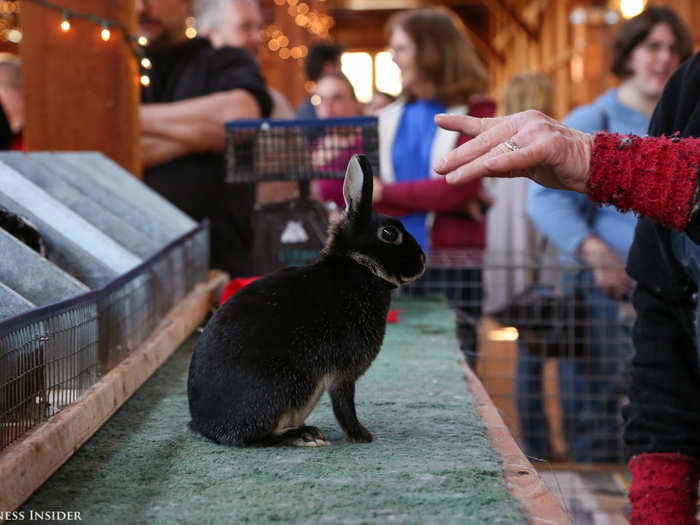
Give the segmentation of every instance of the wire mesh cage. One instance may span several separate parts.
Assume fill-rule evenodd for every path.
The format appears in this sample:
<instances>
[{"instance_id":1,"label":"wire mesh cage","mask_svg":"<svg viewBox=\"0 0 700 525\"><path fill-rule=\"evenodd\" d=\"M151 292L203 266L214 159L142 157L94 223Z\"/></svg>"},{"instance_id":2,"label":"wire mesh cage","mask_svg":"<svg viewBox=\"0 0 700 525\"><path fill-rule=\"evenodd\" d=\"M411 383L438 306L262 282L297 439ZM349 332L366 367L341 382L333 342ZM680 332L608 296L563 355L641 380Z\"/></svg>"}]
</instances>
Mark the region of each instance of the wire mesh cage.
<instances>
[{"instance_id":1,"label":"wire mesh cage","mask_svg":"<svg viewBox=\"0 0 700 525\"><path fill-rule=\"evenodd\" d=\"M378 173L378 138L376 117L349 117L345 118L298 120L238 120L227 124L227 183L240 183L284 180L343 179L349 158L357 152L367 156L376 173Z\"/></svg>"},{"instance_id":2,"label":"wire mesh cage","mask_svg":"<svg viewBox=\"0 0 700 525\"><path fill-rule=\"evenodd\" d=\"M543 266L541 255L533 253L485 254L480 251L455 250L434 252L430 255L427 270L423 277L400 292L407 294L440 294L446 297L456 314L458 340L467 360L477 374L502 414L507 425L528 455L549 461L565 461L586 464L623 464L625 457L621 436L622 426L620 407L625 401L628 367L632 352L631 331L634 315L627 298L612 299L595 284L591 268L579 265L566 265L553 261ZM499 287L508 291L507 300L493 301ZM540 281L531 282L534 273L540 274Z\"/></svg>"},{"instance_id":3,"label":"wire mesh cage","mask_svg":"<svg viewBox=\"0 0 700 525\"><path fill-rule=\"evenodd\" d=\"M129 272L101 288L61 302L34 310L0 322L0 451L32 428L69 405L148 337L170 308L198 282L206 280L209 263L209 230L206 222L177 239Z\"/></svg>"},{"instance_id":4,"label":"wire mesh cage","mask_svg":"<svg viewBox=\"0 0 700 525\"><path fill-rule=\"evenodd\" d=\"M318 180L314 190L315 196L338 205L342 205L342 181L350 158L355 154L364 154L378 175L378 138L376 117L353 117L346 118L299 120L245 120L227 123L227 182L234 184L275 181L298 181L299 197L292 198L255 207L252 218L253 230L253 273L263 274L285 267L307 264L314 261L325 244L329 223L328 212L324 204L310 197L310 181Z\"/></svg>"}]
</instances>

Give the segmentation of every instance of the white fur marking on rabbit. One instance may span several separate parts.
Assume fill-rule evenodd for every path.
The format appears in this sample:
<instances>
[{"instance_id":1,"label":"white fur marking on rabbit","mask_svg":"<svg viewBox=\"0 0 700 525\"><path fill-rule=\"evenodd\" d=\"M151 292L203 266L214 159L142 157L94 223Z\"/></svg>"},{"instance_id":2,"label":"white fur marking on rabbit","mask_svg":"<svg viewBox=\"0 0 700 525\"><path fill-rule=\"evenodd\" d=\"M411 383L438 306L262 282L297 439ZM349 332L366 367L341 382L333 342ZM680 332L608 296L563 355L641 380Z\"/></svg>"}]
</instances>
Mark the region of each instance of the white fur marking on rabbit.
<instances>
[{"instance_id":1,"label":"white fur marking on rabbit","mask_svg":"<svg viewBox=\"0 0 700 525\"><path fill-rule=\"evenodd\" d=\"M292 443L294 446L303 447L309 447L330 446L331 444L329 441L320 439L313 438L309 440L301 439L301 438L296 440Z\"/></svg>"},{"instance_id":2,"label":"white fur marking on rabbit","mask_svg":"<svg viewBox=\"0 0 700 525\"><path fill-rule=\"evenodd\" d=\"M324 376L318 384L312 395L308 400L306 405L298 409L289 411L282 414L276 427L273 431L273 435L280 435L289 430L304 425L306 419L316 405L331 380L330 376Z\"/></svg>"},{"instance_id":3,"label":"white fur marking on rabbit","mask_svg":"<svg viewBox=\"0 0 700 525\"><path fill-rule=\"evenodd\" d=\"M371 258L356 252L354 252L349 255L355 261L364 266L372 273L378 277L399 287L401 283L397 277L389 275L383 270L382 266L378 264Z\"/></svg>"},{"instance_id":4,"label":"white fur marking on rabbit","mask_svg":"<svg viewBox=\"0 0 700 525\"><path fill-rule=\"evenodd\" d=\"M346 206L345 211L346 215L353 211L357 211L361 197L364 180L362 168L359 162L355 161L351 158L350 163L349 161L343 186L343 192L346 202Z\"/></svg>"}]
</instances>

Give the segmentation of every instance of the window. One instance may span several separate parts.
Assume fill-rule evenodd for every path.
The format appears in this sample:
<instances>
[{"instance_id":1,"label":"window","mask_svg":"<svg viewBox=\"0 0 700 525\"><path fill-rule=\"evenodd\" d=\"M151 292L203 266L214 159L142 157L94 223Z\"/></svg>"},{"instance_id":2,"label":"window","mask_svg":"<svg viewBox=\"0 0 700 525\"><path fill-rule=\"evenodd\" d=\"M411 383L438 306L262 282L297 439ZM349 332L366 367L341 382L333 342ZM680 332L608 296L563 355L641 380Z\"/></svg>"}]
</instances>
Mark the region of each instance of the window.
<instances>
[{"instance_id":1,"label":"window","mask_svg":"<svg viewBox=\"0 0 700 525\"><path fill-rule=\"evenodd\" d=\"M354 87L357 98L360 102L365 103L371 100L373 92L372 58L370 54L365 52L345 52L341 57L341 65L342 71L348 78Z\"/></svg>"},{"instance_id":2,"label":"window","mask_svg":"<svg viewBox=\"0 0 700 525\"><path fill-rule=\"evenodd\" d=\"M376 76L375 83L376 89L394 96L398 96L401 92L402 88L401 79L401 74L400 70L392 58L391 52L387 51L383 51L375 54L375 68Z\"/></svg>"},{"instance_id":3,"label":"window","mask_svg":"<svg viewBox=\"0 0 700 525\"><path fill-rule=\"evenodd\" d=\"M373 56L368 52L344 52L341 58L342 71L348 78L354 87L358 100L363 103L370 102L374 89L396 96L400 94L402 89L400 71L398 67L393 61L390 51L380 51Z\"/></svg>"}]
</instances>

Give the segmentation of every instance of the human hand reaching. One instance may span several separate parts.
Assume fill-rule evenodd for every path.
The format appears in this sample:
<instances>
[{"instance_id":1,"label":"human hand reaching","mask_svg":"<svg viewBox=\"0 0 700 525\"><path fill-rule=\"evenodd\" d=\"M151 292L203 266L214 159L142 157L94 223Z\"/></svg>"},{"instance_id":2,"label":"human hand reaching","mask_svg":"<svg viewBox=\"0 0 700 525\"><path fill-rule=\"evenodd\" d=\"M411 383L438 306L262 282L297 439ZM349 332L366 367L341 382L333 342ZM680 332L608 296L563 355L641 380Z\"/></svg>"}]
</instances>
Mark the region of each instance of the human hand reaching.
<instances>
[{"instance_id":1,"label":"human hand reaching","mask_svg":"<svg viewBox=\"0 0 700 525\"><path fill-rule=\"evenodd\" d=\"M569 127L537 111L531 110L499 118L477 118L464 115L442 114L436 116L435 121L441 127L475 137L451 151L435 165L435 171L446 176L450 184L462 184L483 176L512 177L527 177L546 187L557 189L567 189L585 193L587 189L593 140L592 136Z\"/></svg>"},{"instance_id":2,"label":"human hand reaching","mask_svg":"<svg viewBox=\"0 0 700 525\"><path fill-rule=\"evenodd\" d=\"M477 222L483 220L486 212L493 204L494 200L492 196L482 190L476 197L466 202L465 207L466 215L472 220Z\"/></svg>"},{"instance_id":3,"label":"human hand reaching","mask_svg":"<svg viewBox=\"0 0 700 525\"><path fill-rule=\"evenodd\" d=\"M619 255L597 236L591 235L582 242L579 249L579 253L586 263L592 268L595 282L598 287L607 295L613 298L618 298L622 297L628 293L632 287L632 281L625 271L624 264Z\"/></svg>"}]
</instances>

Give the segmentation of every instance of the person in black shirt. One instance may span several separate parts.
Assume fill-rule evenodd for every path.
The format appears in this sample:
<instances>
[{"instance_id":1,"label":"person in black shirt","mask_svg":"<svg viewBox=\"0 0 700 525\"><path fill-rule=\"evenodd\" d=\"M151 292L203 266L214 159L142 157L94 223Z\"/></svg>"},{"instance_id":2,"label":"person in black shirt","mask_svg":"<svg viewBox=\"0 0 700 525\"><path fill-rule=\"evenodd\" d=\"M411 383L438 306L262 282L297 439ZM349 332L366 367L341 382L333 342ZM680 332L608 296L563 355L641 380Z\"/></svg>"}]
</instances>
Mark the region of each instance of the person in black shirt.
<instances>
[{"instance_id":1,"label":"person in black shirt","mask_svg":"<svg viewBox=\"0 0 700 525\"><path fill-rule=\"evenodd\" d=\"M7 118L4 109L0 103L0 150L6 150L10 149L12 142L13 134L9 122Z\"/></svg>"},{"instance_id":2,"label":"person in black shirt","mask_svg":"<svg viewBox=\"0 0 700 525\"><path fill-rule=\"evenodd\" d=\"M229 48L214 49L206 38L188 39L185 34L187 17L191 9L191 0L136 0L140 33L149 39L147 55L153 66L147 72L151 82L142 89L142 104L140 110L142 159L144 167L144 182L197 221L209 216L211 223L211 266L222 269L233 275L248 275L251 271L252 232L250 218L254 201L254 187L250 185L229 185L224 182L225 172L225 122L235 119L268 117L271 109L271 100L256 62L243 49Z\"/></svg>"}]
</instances>

